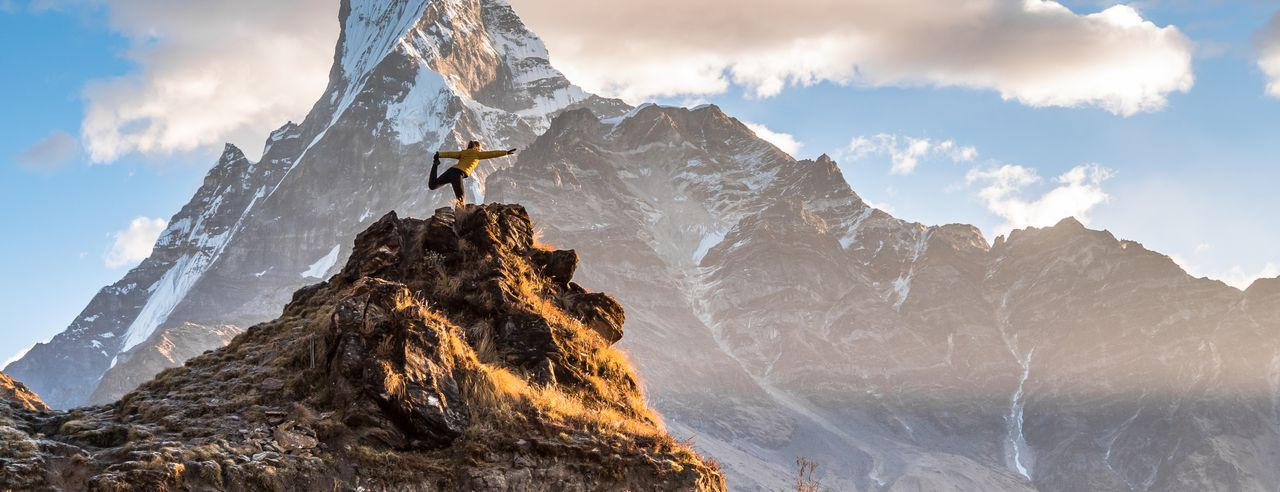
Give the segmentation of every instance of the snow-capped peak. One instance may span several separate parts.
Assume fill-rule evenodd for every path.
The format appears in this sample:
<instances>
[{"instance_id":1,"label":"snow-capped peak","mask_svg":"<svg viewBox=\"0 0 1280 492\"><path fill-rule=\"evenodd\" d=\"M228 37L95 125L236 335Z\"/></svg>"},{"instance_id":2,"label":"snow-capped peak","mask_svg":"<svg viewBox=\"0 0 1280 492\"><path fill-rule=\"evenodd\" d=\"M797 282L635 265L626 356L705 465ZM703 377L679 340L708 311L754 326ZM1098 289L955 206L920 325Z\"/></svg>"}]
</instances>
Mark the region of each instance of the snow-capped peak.
<instances>
[{"instance_id":1,"label":"snow-capped peak","mask_svg":"<svg viewBox=\"0 0 1280 492\"><path fill-rule=\"evenodd\" d=\"M434 72L440 77L418 77L418 81L440 79L452 94L497 110L516 114L538 131L545 130L552 114L589 97L588 93L569 83L562 73L551 66L545 44L525 26L506 1L496 0L351 0L343 18L343 31L339 48L342 94L332 94L339 113L351 104L377 66L397 51L422 68Z\"/></svg>"}]
</instances>

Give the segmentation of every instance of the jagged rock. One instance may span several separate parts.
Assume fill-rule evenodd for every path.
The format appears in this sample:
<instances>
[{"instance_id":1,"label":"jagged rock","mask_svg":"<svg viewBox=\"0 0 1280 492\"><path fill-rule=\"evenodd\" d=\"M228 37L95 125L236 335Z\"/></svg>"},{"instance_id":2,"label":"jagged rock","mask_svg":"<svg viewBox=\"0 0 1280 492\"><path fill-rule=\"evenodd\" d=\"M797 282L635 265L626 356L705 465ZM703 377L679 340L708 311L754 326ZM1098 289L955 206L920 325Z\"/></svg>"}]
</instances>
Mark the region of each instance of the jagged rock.
<instances>
[{"instance_id":1,"label":"jagged rock","mask_svg":"<svg viewBox=\"0 0 1280 492\"><path fill-rule=\"evenodd\" d=\"M317 439L311 435L305 434L295 430L295 422L288 422L278 425L273 432L273 438L280 447L286 450L293 451L311 449L315 448L319 443Z\"/></svg>"},{"instance_id":2,"label":"jagged rock","mask_svg":"<svg viewBox=\"0 0 1280 492\"><path fill-rule=\"evenodd\" d=\"M384 410L413 444L435 448L448 446L468 427L470 414L460 393L458 366L468 354L458 352L448 339L461 333L448 333L447 325L416 319L420 314L396 309L414 295L403 284L367 277L357 281L352 293L335 307L331 331L328 336L332 341L331 373L339 377L330 386L337 408L350 408L371 403ZM369 408L347 413L350 418L359 420L378 412ZM406 448L408 443L394 442L388 444Z\"/></svg>"},{"instance_id":3,"label":"jagged rock","mask_svg":"<svg viewBox=\"0 0 1280 492\"><path fill-rule=\"evenodd\" d=\"M546 251L536 250L531 257L533 264L547 277L561 285L567 285L573 277L579 262L579 258L576 252L571 250Z\"/></svg>"},{"instance_id":4,"label":"jagged rock","mask_svg":"<svg viewBox=\"0 0 1280 492\"><path fill-rule=\"evenodd\" d=\"M0 489L215 490L397 489L435 490L723 490L723 479L716 468L667 435L646 403L632 370L609 342L564 303L571 297L621 328L623 315L615 300L584 291L568 278L553 279L537 264L530 218L520 206L489 205L438 212L431 220L403 219L390 212L358 236L346 266L329 280L298 291L278 319L251 327L227 346L191 359L185 366L167 370L111 405L51 413L18 383L8 384L0 436Z\"/></svg>"},{"instance_id":5,"label":"jagged rock","mask_svg":"<svg viewBox=\"0 0 1280 492\"><path fill-rule=\"evenodd\" d=\"M49 407L41 400L39 396L32 392L22 383L13 379L4 373L0 373L0 401L4 402L13 410L24 410L37 412L50 411Z\"/></svg>"},{"instance_id":6,"label":"jagged rock","mask_svg":"<svg viewBox=\"0 0 1280 492\"><path fill-rule=\"evenodd\" d=\"M625 320L625 314L623 309L616 299L604 293L593 293L587 292L576 284L570 283L567 295L562 296L561 301L567 311L579 318L589 327L609 343L618 342L623 337L622 327Z\"/></svg>"}]
</instances>

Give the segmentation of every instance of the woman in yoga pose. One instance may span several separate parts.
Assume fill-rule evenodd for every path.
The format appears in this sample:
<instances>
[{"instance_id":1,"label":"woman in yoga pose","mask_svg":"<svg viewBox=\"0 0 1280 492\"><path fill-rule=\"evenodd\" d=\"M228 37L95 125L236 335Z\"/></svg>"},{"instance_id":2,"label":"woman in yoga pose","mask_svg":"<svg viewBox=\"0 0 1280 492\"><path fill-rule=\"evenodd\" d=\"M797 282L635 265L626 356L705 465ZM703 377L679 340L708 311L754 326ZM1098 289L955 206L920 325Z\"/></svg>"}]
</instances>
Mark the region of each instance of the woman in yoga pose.
<instances>
[{"instance_id":1,"label":"woman in yoga pose","mask_svg":"<svg viewBox=\"0 0 1280 492\"><path fill-rule=\"evenodd\" d=\"M462 182L475 170L480 160L501 157L514 154L517 149L490 151L482 151L480 141L470 141L466 149L461 151L438 152L434 154L432 167L428 185L430 190L435 190L447 184L451 185L455 195L455 205L459 207L465 203L465 190ZM437 174L441 158L456 159L458 162L441 174Z\"/></svg>"}]
</instances>

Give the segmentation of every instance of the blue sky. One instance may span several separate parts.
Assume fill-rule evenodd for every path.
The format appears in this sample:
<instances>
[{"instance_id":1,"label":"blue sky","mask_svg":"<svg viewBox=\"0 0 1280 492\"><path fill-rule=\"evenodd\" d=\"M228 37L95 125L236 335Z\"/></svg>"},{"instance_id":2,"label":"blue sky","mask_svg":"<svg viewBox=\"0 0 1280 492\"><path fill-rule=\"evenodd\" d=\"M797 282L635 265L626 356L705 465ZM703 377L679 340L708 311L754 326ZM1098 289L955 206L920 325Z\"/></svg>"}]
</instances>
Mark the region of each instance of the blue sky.
<instances>
[{"instance_id":1,"label":"blue sky","mask_svg":"<svg viewBox=\"0 0 1280 492\"><path fill-rule=\"evenodd\" d=\"M965 177L1011 165L1043 178L1015 189L1010 196L1031 203L1061 184L1054 179L1078 166L1096 164L1111 176L1085 188L1105 194L1106 200L1088 207L1089 224L1175 257L1192 273L1242 282L1280 262L1280 222L1271 211L1280 209L1275 187L1280 181L1280 100L1266 96L1267 77L1258 66L1258 33L1278 7L1272 2L1155 1L1135 4L1143 17L1159 26L1174 25L1194 43L1194 88L1169 93L1164 109L1121 116L1095 106L1039 107L1002 99L996 90L927 84L791 84L769 98L739 84L707 93L657 98L666 104L716 103L738 118L793 136L801 145L796 157L836 156L856 192L901 218L931 224L969 222L994 235L1008 220L978 194L991 183ZM138 218L168 219L192 195L226 139L254 153L265 135L258 127L211 131L194 145L125 152L93 164L81 144L59 149L58 132L83 145L82 130L91 99L85 86L120 77L160 71L149 64L172 63L173 58L139 53L138 47L162 42L166 16L130 24L123 9L88 1L77 8L34 9L24 2L0 0L0 108L0 224L10 237L0 244L0 261L9 280L0 289L0 309L7 317L0 329L0 359L62 331L99 288L117 280L133 264L106 266L117 235ZM882 147L859 154L848 146L858 136L875 143L878 134L972 147L977 157L962 161L943 151L924 155L909 174L891 174L892 158ZM296 105L242 117L263 120L261 128L274 128L288 119L300 120L312 87ZM320 63L332 58L332 41L303 43ZM531 22L551 46L554 63L560 31ZM1110 2L1064 2L1076 13L1097 12ZM336 35L336 21L316 22L317 39ZM306 0L333 9L316 15L321 19L335 19L337 2ZM328 65L308 69L307 77L323 79ZM226 42L227 57L253 56L234 52L238 44ZM236 98L234 85L216 97Z\"/></svg>"}]
</instances>

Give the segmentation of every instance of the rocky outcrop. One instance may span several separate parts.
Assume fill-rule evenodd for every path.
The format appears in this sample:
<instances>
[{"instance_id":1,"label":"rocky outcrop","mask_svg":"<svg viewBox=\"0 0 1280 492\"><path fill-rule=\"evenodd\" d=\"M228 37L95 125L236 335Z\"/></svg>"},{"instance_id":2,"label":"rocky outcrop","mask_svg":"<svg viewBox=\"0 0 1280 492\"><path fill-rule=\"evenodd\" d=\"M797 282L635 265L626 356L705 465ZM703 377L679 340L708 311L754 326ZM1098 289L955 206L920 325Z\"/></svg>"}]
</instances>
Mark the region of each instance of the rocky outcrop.
<instances>
[{"instance_id":1,"label":"rocky outcrop","mask_svg":"<svg viewBox=\"0 0 1280 492\"><path fill-rule=\"evenodd\" d=\"M6 374L0 373L0 401L2 401L12 410L16 411L23 410L35 412L49 411L49 407L34 393L29 390L24 384L13 379Z\"/></svg>"},{"instance_id":2,"label":"rocky outcrop","mask_svg":"<svg viewBox=\"0 0 1280 492\"><path fill-rule=\"evenodd\" d=\"M620 305L608 295L588 292L572 282L576 253L539 249L529 217L519 206L492 205L461 210L443 209L429 220L402 219L390 212L358 237L347 265L329 280L297 291L278 319L252 327L227 346L191 359L184 367L166 370L114 404L50 413L19 386L5 382L6 424L0 437L0 489L189 490L723 490L718 469L666 434L657 415L648 407L630 365L593 323L611 323L619 331L624 317Z\"/></svg>"},{"instance_id":3,"label":"rocky outcrop","mask_svg":"<svg viewBox=\"0 0 1280 492\"><path fill-rule=\"evenodd\" d=\"M208 351L225 346L237 335L243 332L242 328L231 325L207 326L189 323L161 329L139 345L117 356L115 363L103 376L89 399L90 404L104 404L117 400L165 369L179 367L187 360Z\"/></svg>"}]
</instances>

